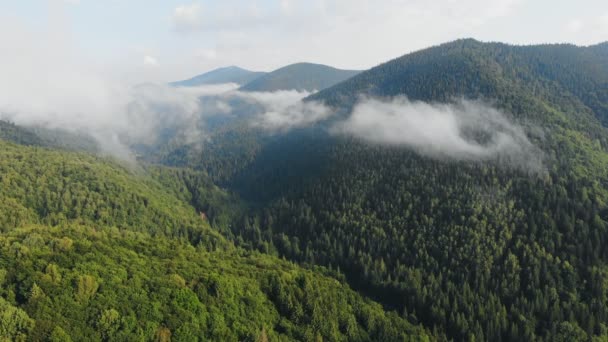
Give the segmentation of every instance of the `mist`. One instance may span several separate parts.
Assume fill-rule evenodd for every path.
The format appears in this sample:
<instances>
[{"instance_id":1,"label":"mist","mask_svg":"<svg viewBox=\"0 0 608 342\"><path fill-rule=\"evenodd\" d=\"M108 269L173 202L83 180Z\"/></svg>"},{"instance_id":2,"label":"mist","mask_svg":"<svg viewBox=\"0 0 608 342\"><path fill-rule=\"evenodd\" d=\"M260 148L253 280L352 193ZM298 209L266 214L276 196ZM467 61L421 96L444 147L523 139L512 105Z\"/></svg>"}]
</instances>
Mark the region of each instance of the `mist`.
<instances>
[{"instance_id":1,"label":"mist","mask_svg":"<svg viewBox=\"0 0 608 342\"><path fill-rule=\"evenodd\" d=\"M185 144L201 140L205 136L201 126L200 115L205 113L199 100L201 96L220 94L235 89L237 85L229 84L190 88L175 88L162 84L142 84L133 86L116 75L109 73L71 43L70 36L59 26L50 25L44 30L32 30L11 18L4 18L0 24L0 73L2 77L0 84L0 119L7 120L23 126L33 126L51 129L59 129L95 137L102 152L133 162L134 157L129 146L136 144L152 144L163 131L172 130L177 132Z\"/></svg>"},{"instance_id":2,"label":"mist","mask_svg":"<svg viewBox=\"0 0 608 342\"><path fill-rule=\"evenodd\" d=\"M253 127L260 127L269 131L285 132L291 129L310 125L316 122L326 119L332 114L332 110L326 106L320 103L312 101L301 101L311 93L305 91L285 90L286 91L264 92L238 92L234 94L254 104L259 105L263 110L250 121Z\"/></svg>"},{"instance_id":3,"label":"mist","mask_svg":"<svg viewBox=\"0 0 608 342\"><path fill-rule=\"evenodd\" d=\"M464 160L496 160L505 165L517 167L536 172L542 169L542 152L528 138L523 128L510 121L505 114L489 105L479 101L461 100L448 104L434 104L418 101L411 101L404 97L397 97L389 100L384 99L362 98L354 107L348 118L335 124L330 130L335 134L343 134L354 136L370 143L393 146L400 146L411 149L419 154L439 159Z\"/></svg>"},{"instance_id":4,"label":"mist","mask_svg":"<svg viewBox=\"0 0 608 342\"><path fill-rule=\"evenodd\" d=\"M360 97L350 113L343 118L336 115L336 110L316 101L302 101L309 93L293 91L279 91L270 93L252 93L234 92L235 96L239 96L248 99L251 103L262 107L261 112L252 118L251 123L253 127L261 128L268 131L285 133L291 129L308 126L335 116L335 119L323 126L332 134L351 136L373 144L407 148L421 155L437 159L463 161L495 161L504 166L513 167L536 173L544 169L542 151L531 142L526 132L538 131L538 127L523 127L511 121L507 114L487 103L462 99L443 104L409 100L403 96L386 99Z\"/></svg>"},{"instance_id":5,"label":"mist","mask_svg":"<svg viewBox=\"0 0 608 342\"><path fill-rule=\"evenodd\" d=\"M161 136L179 144L201 144L213 133L206 129L206 119L219 115L243 117L245 112L252 127L272 132L284 133L295 128L308 126L335 116L335 110L318 102L302 100L311 93L292 90L269 92L241 92L236 84L226 84L196 87L173 87L163 84L143 84L132 86L109 74L71 44L69 38L60 30L32 31L19 23L5 18L0 24L0 68L0 118L22 125L66 130L91 136L97 140L102 151L125 160L135 161L131 147L137 145L155 145ZM432 104L399 97L387 100L362 97L345 118L333 120L326 126L332 134L353 136L370 143L408 148L424 156L455 160L497 160L508 165L534 170L542 169L542 152L530 142L523 128L510 121L507 115L487 104L481 102L462 100L449 104ZM231 99L239 99L250 108L245 109L231 106Z\"/></svg>"}]
</instances>

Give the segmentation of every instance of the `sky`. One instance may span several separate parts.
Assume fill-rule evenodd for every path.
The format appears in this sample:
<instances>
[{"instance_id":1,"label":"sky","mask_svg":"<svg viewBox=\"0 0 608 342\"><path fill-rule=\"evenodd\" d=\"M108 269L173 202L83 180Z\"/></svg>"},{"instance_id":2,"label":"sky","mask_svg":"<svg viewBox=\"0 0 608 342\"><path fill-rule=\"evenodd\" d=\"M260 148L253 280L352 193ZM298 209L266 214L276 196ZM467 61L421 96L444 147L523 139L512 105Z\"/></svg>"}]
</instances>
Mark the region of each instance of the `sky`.
<instances>
[{"instance_id":1,"label":"sky","mask_svg":"<svg viewBox=\"0 0 608 342\"><path fill-rule=\"evenodd\" d=\"M94 65L108 74L132 84L181 80L221 66L236 65L253 70L269 71L288 64L302 61L320 63L348 69L365 69L410 52L456 39L470 37L484 41L498 41L516 44L556 43L561 42L588 45L608 40L608 0L364 0L255 0L247 1L225 0L220 1L202 0L0 0L0 27L5 33L0 36L0 49L15 50L7 41L13 39L29 46L46 46L40 54L42 58L58 49L71 50L70 55L87 62L82 65ZM0 52L18 55L20 50Z\"/></svg>"}]
</instances>

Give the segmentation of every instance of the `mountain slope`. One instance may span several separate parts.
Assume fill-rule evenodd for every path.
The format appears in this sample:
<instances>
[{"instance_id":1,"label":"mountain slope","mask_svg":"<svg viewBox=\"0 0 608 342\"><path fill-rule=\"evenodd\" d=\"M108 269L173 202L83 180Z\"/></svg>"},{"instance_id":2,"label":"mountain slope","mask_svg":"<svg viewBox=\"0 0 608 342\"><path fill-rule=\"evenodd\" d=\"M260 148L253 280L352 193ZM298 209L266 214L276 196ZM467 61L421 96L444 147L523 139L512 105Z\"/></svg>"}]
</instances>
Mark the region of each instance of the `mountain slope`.
<instances>
[{"instance_id":1,"label":"mountain slope","mask_svg":"<svg viewBox=\"0 0 608 342\"><path fill-rule=\"evenodd\" d=\"M406 55L363 73L308 98L326 103L346 117L362 94L383 98L406 96L415 100L444 103L460 98L486 100L523 128L534 145L542 150L544 171L532 172L489 161L454 160L424 157L406 147L371 144L354 137L329 133L319 124L265 140L244 159L248 165L232 176L226 183L260 208L243 224L233 226L229 237L247 247L277 249L281 255L301 263L338 266L354 288L406 313L430 329L436 328L455 340L583 340L607 336L608 299L606 289L608 254L603 246L608 240L608 133L605 109L608 102L604 96L605 63L592 48L558 45L524 47L461 40ZM243 135L234 132L232 140L223 143L228 149L191 163L223 175L221 156L229 155Z\"/></svg>"},{"instance_id":2,"label":"mountain slope","mask_svg":"<svg viewBox=\"0 0 608 342\"><path fill-rule=\"evenodd\" d=\"M604 107L608 100L608 65L604 57L596 52L601 49L601 44L595 47L578 47L571 45L512 46L499 43L483 43L470 39L465 39L412 53L385 63L360 74L345 82L311 96L310 100L319 100L334 106L351 106L360 94L384 96L406 95L412 100L449 101L454 96L463 96L467 98L485 97L507 101L507 96L530 97L538 97L554 105L575 101L590 109L604 124L608 124L608 108Z\"/></svg>"},{"instance_id":3,"label":"mountain slope","mask_svg":"<svg viewBox=\"0 0 608 342\"><path fill-rule=\"evenodd\" d=\"M175 86L188 87L206 85L231 83L235 83L239 85L245 84L265 74L264 72L256 72L247 70L234 66L228 66L230 67L219 68L202 74L189 79L170 83L170 85Z\"/></svg>"},{"instance_id":4,"label":"mountain slope","mask_svg":"<svg viewBox=\"0 0 608 342\"><path fill-rule=\"evenodd\" d=\"M217 243L223 243L218 234L214 233L206 223L202 222L194 210L174 197L156 181L147 177L139 176L127 166L120 166L111 161L81 153L71 153L45 148L17 146L0 141L1 150L0 179L2 186L0 190L0 230L6 231L27 223L37 223L55 225L67 222L85 223L97 227L114 227L174 238L184 238L195 244L202 243L207 244L210 248Z\"/></svg>"},{"instance_id":5,"label":"mountain slope","mask_svg":"<svg viewBox=\"0 0 608 342\"><path fill-rule=\"evenodd\" d=\"M196 341L217 340L303 340L326 339L339 341L396 340L427 340L431 338L425 330L412 325L396 314L385 312L380 305L362 297L340 281L340 275L322 268L307 270L272 256L251 253L235 247L218 234L188 203L206 206L207 199L220 195L202 176L183 170L166 170L160 167L132 170L111 161L84 154L58 151L45 148L19 146L0 140L0 294L0 339L13 341L38 340L61 341L154 340Z\"/></svg>"},{"instance_id":6,"label":"mountain slope","mask_svg":"<svg viewBox=\"0 0 608 342\"><path fill-rule=\"evenodd\" d=\"M0 139L24 145L59 148L64 150L85 151L94 153L99 151L98 143L92 138L83 134L74 133L60 129L52 129L41 127L23 127L4 120L0 120Z\"/></svg>"},{"instance_id":7,"label":"mountain slope","mask_svg":"<svg viewBox=\"0 0 608 342\"><path fill-rule=\"evenodd\" d=\"M0 261L1 286L0 293L0 308L20 312L20 318L3 323L0 337L12 340L27 336L30 340L73 341L130 340L159 340L192 341L221 340L225 341L258 340L264 336L272 340L312 340L322 338L339 341L354 340L413 340L429 338L424 330L414 327L394 313L386 314L379 305L363 298L335 279L302 269L287 262L257 253L241 255L233 252L206 252L176 241L137 233L98 230L77 225L61 225L53 227L31 225L0 236L0 251L4 256Z\"/></svg>"},{"instance_id":8,"label":"mountain slope","mask_svg":"<svg viewBox=\"0 0 608 342\"><path fill-rule=\"evenodd\" d=\"M0 139L13 142L19 144L28 145L44 146L44 141L32 131L3 120L0 120Z\"/></svg>"},{"instance_id":9,"label":"mountain slope","mask_svg":"<svg viewBox=\"0 0 608 342\"><path fill-rule=\"evenodd\" d=\"M359 71L351 70L343 70L319 64L305 63L296 63L278 69L259 77L244 85L240 89L244 91L251 91L264 92L282 90L295 90L312 92L332 86L349 78L359 73Z\"/></svg>"},{"instance_id":10,"label":"mountain slope","mask_svg":"<svg viewBox=\"0 0 608 342\"><path fill-rule=\"evenodd\" d=\"M604 56L608 55L608 42L603 42L589 47L597 53L603 54Z\"/></svg>"}]
</instances>

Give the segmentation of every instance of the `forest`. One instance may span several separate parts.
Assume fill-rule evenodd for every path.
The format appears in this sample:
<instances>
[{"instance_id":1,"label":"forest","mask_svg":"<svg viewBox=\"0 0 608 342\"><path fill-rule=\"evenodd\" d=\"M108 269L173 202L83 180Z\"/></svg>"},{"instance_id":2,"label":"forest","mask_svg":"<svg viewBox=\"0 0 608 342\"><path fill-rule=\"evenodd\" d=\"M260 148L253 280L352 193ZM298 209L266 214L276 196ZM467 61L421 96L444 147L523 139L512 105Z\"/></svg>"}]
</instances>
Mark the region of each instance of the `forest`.
<instances>
[{"instance_id":1,"label":"forest","mask_svg":"<svg viewBox=\"0 0 608 342\"><path fill-rule=\"evenodd\" d=\"M207 123L214 133L201 145L179 144L169 139L153 149L143 149L135 166L96 153L84 137L0 122L0 340L103 341L168 340L291 341L608 341L608 181L608 51L605 44L587 47L568 45L515 46L464 39L421 50L387 62L305 98L331 107L339 116L284 132L271 134L247 122L248 115ZM398 96L431 103L454 103L463 98L491 104L519 125L537 151L540 168L526 168L495 157L482 160L437 158L403 146L378 144L331 130L332 125L355 107L361 96L388 99Z\"/></svg>"},{"instance_id":2,"label":"forest","mask_svg":"<svg viewBox=\"0 0 608 342\"><path fill-rule=\"evenodd\" d=\"M151 340L166 341L228 340L239 341L296 340L403 340L422 341L434 339L430 332L354 292L344 281L342 274L320 267L306 269L286 260L236 247L211 228L210 223L202 219L190 204L213 205L223 209L230 195L207 183L201 174L158 168L132 170L111 160L80 153L21 146L0 141L0 309L0 339L10 341L147 341ZM211 216L222 217L210 211Z\"/></svg>"},{"instance_id":3,"label":"forest","mask_svg":"<svg viewBox=\"0 0 608 342\"><path fill-rule=\"evenodd\" d=\"M439 160L423 156L405 148L374 145L353 137L328 134L321 123L313 127L297 129L279 137L229 124L217 132L216 139L200 153L183 148L163 151L165 163L206 171L213 180L238 194L251 209L233 224L227 236L240 246L282 256L305 265L321 265L340 271L354 288L407 318L453 340L575 340L606 339L607 330L607 255L604 246L608 239L608 132L605 120L608 96L608 70L605 51L599 46L585 48L566 45L517 46L461 40L402 56L311 96L307 101L321 101L336 108L352 108L360 93L388 97L403 94L414 100L449 102L460 97L492 102L528 130L542 133L528 136L542 151L542 171L531 171L506 165L499 160L485 162Z\"/></svg>"}]
</instances>

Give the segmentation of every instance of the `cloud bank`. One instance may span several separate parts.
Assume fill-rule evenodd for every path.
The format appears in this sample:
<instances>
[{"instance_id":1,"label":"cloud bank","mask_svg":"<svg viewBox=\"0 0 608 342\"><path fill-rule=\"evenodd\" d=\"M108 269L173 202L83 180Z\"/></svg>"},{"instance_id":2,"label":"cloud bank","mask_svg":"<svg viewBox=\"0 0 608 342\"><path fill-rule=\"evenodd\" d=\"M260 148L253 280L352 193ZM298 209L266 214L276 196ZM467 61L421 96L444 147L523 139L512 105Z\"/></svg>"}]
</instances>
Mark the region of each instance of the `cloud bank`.
<instances>
[{"instance_id":1,"label":"cloud bank","mask_svg":"<svg viewBox=\"0 0 608 342\"><path fill-rule=\"evenodd\" d=\"M302 101L309 93L294 91L279 91L270 93L242 92L233 84L188 88L154 84L145 84L132 87L111 78L72 47L67 37L51 29L43 32L32 32L16 23L5 20L0 23L0 72L0 117L22 125L33 125L67 130L92 136L98 140L102 149L124 159L133 159L129 147L139 145L154 145L159 137L180 144L202 143L209 133L205 131L206 119L212 116L233 114L234 117L247 117L254 127L273 132L285 132L294 128L308 126L332 117L333 110L318 102ZM426 156L459 160L500 160L509 164L534 169L542 166L539 150L528 140L523 128L509 121L503 113L485 104L465 100L452 104L432 104L411 101L400 97L389 100L362 98L345 119L334 117L328 125L331 133L354 136L371 143L404 147ZM234 106L234 99L240 100L240 106Z\"/></svg>"},{"instance_id":2,"label":"cloud bank","mask_svg":"<svg viewBox=\"0 0 608 342\"><path fill-rule=\"evenodd\" d=\"M397 97L390 99L381 99L362 97L345 118L337 118L326 125L330 133L355 137L373 144L402 147L410 149L421 155L437 159L444 159L464 161L495 161L501 164L536 172L543 170L543 154L529 139L524 128L510 121L505 114L490 105L477 101L463 100L445 104L434 104L418 101L411 101L404 97ZM285 132L293 128L308 126L327 119L334 115L334 110L318 102L301 100L307 93L289 92L259 93L236 93L262 105L263 110L252 119L252 126L271 131Z\"/></svg>"},{"instance_id":3,"label":"cloud bank","mask_svg":"<svg viewBox=\"0 0 608 342\"><path fill-rule=\"evenodd\" d=\"M477 161L495 160L503 164L538 172L543 168L543 154L529 139L524 128L510 121L505 114L490 105L477 101L464 100L443 104L434 104L418 101L411 101L404 97L397 97L390 99L381 99L362 97L344 119L337 117L324 125L332 134L352 136L374 144L397 146L410 149L422 155L438 159ZM251 126L273 132L285 132L295 128L308 126L327 119L335 115L335 111L321 103L313 101L301 101L309 94L295 91L281 91L269 93L246 93L237 91L227 94L247 99L250 103L261 107L258 114L251 117Z\"/></svg>"},{"instance_id":4,"label":"cloud bank","mask_svg":"<svg viewBox=\"0 0 608 342\"><path fill-rule=\"evenodd\" d=\"M262 107L263 111L253 118L251 122L253 126L262 128L271 131L275 131L284 132L294 128L306 126L325 119L331 115L332 111L328 107L316 102L306 102L300 101L311 93L292 90L288 91L264 92L236 92L234 95Z\"/></svg>"},{"instance_id":5,"label":"cloud bank","mask_svg":"<svg viewBox=\"0 0 608 342\"><path fill-rule=\"evenodd\" d=\"M31 31L18 22L5 18L0 24L0 73L0 118L26 126L39 126L51 129L64 129L72 132L83 133L96 138L102 150L124 159L134 159L128 145L152 143L159 136L168 131L179 132L178 136L183 138L185 143L200 140L202 135L200 115L204 113L199 98L205 95L222 93L237 88L234 84L191 88L177 88L156 84L146 84L133 87L110 77L73 47L66 34L52 27L44 31Z\"/></svg>"},{"instance_id":6,"label":"cloud bank","mask_svg":"<svg viewBox=\"0 0 608 342\"><path fill-rule=\"evenodd\" d=\"M404 97L397 97L390 100L364 98L354 108L349 118L334 125L332 129L334 133L351 135L372 143L410 148L420 154L436 158L445 158L455 160L496 160L511 165L537 171L542 170L542 155L539 149L531 143L522 127L511 122L498 110L480 102L463 100L450 104L432 104L419 101L410 101Z\"/></svg>"}]
</instances>

